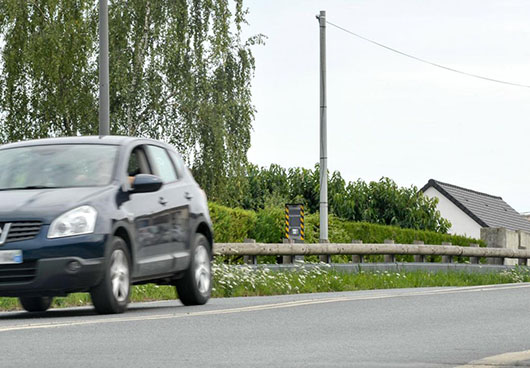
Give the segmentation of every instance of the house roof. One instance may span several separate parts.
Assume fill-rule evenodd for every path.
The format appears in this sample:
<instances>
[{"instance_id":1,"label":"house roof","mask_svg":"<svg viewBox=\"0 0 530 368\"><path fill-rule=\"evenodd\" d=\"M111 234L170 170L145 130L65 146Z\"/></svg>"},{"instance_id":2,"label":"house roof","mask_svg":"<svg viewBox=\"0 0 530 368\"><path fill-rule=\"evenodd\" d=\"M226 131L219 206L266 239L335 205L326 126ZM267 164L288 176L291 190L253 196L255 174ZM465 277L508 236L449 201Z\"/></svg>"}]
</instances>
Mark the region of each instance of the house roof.
<instances>
[{"instance_id":1,"label":"house roof","mask_svg":"<svg viewBox=\"0 0 530 368\"><path fill-rule=\"evenodd\" d=\"M530 222L516 211L500 197L487 194L430 179L429 182L420 190L424 192L432 186L469 216L482 227L489 227L496 228L500 227L512 230L522 230L530 232Z\"/></svg>"}]
</instances>

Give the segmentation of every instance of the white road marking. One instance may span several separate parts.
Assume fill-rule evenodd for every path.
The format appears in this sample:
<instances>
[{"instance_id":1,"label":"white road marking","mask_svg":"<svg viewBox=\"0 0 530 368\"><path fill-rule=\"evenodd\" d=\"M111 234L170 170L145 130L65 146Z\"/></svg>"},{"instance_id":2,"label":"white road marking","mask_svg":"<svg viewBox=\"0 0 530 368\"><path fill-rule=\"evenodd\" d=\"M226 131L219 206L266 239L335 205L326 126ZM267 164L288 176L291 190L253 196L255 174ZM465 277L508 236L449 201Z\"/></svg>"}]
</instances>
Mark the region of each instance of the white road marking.
<instances>
[{"instance_id":1,"label":"white road marking","mask_svg":"<svg viewBox=\"0 0 530 368\"><path fill-rule=\"evenodd\" d=\"M485 358L480 360L474 361L465 365L457 366L460 368L481 368L504 367L512 367L519 362L530 360L530 350L526 350L526 351L506 353L493 356Z\"/></svg>"},{"instance_id":2,"label":"white road marking","mask_svg":"<svg viewBox=\"0 0 530 368\"><path fill-rule=\"evenodd\" d=\"M428 290L398 294L384 294L369 296L358 296L314 299L277 303L265 304L252 306L184 313L162 314L155 315L137 316L113 317L74 321L23 324L0 327L0 333L4 332L35 329L41 329L78 326L126 322L172 319L213 315L229 314L249 312L265 310L289 308L328 303L382 299L433 295L493 291L511 289L530 288L530 283L525 284L511 284L502 286L496 285L489 285L466 287L453 288L440 290Z\"/></svg>"}]
</instances>

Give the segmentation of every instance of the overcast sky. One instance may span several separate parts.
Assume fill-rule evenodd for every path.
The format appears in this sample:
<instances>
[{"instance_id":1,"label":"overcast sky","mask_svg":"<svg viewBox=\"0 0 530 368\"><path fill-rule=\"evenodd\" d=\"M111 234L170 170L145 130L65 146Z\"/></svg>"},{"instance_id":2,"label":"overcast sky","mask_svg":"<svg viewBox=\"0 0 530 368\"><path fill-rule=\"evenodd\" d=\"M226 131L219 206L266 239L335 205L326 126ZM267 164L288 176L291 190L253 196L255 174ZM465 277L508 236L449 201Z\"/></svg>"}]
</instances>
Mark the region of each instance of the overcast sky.
<instances>
[{"instance_id":1,"label":"overcast sky","mask_svg":"<svg viewBox=\"0 0 530 368\"><path fill-rule=\"evenodd\" d=\"M517 211L530 211L530 171L527 164L530 156L530 89L508 86L463 76L414 61L363 41L327 25L328 109L328 166L331 171L339 170L346 180L377 180L383 176L391 177L400 185L422 187L430 178L503 197ZM279 1L247 0L249 26L245 29L248 34L262 33L268 37L266 45L255 47L256 74L253 84L253 100L257 110L249 157L250 161L261 166L277 163L285 167L299 166L311 168L319 161L319 30L315 14L326 9L328 21L394 48L449 67L494 78L530 85L530 1L494 0L297 0Z\"/></svg>"}]
</instances>

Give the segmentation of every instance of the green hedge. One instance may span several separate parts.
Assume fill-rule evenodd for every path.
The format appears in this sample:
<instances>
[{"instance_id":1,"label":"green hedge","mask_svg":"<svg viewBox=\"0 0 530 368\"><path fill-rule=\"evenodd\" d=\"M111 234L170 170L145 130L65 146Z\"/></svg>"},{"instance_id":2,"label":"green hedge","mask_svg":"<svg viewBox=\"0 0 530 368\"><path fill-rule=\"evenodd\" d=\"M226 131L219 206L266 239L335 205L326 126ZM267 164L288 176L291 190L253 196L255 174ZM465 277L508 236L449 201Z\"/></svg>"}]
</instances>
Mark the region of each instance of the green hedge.
<instances>
[{"instance_id":1,"label":"green hedge","mask_svg":"<svg viewBox=\"0 0 530 368\"><path fill-rule=\"evenodd\" d=\"M422 241L426 244L442 244L442 242L450 242L454 245L467 246L471 243L476 243L485 246L485 244L480 240L455 235L445 234L429 231L409 229L405 229L393 226L389 226L360 222L354 222L342 220L330 215L328 232L330 242L335 243L349 243L354 239L361 240L365 243L383 243L387 239L393 239L396 243L407 244L411 244L415 241ZM306 215L306 242L311 243L318 242L319 230L319 214Z\"/></svg>"},{"instance_id":2,"label":"green hedge","mask_svg":"<svg viewBox=\"0 0 530 368\"><path fill-rule=\"evenodd\" d=\"M243 242L245 238L254 239L258 242L267 243L277 243L282 242L283 234L283 209L269 208L256 212L248 210L230 208L210 202L209 207L214 229L214 240L221 243L230 242Z\"/></svg>"},{"instance_id":3,"label":"green hedge","mask_svg":"<svg viewBox=\"0 0 530 368\"><path fill-rule=\"evenodd\" d=\"M214 235L214 241L222 243L231 242L243 242L245 238L250 238L250 232L255 228L257 220L257 216L255 212L241 209L235 209L226 207L210 202L209 207L210 215L213 223Z\"/></svg>"},{"instance_id":4,"label":"green hedge","mask_svg":"<svg viewBox=\"0 0 530 368\"><path fill-rule=\"evenodd\" d=\"M216 242L242 242L246 238L254 239L258 242L269 243L279 243L283 241L284 208L268 208L257 212L246 210L229 208L213 203L209 203L210 214L213 222ZM349 243L354 239L361 240L366 243L383 243L385 239L393 239L396 243L411 244L416 240L422 241L426 244L442 244L442 242L450 242L454 245L467 246L471 243L477 243L484 247L485 245L481 240L429 231L416 230L368 223L346 221L330 215L328 232L330 242L337 243ZM318 243L319 229L319 213L306 215L305 219L306 227L306 243Z\"/></svg>"}]
</instances>

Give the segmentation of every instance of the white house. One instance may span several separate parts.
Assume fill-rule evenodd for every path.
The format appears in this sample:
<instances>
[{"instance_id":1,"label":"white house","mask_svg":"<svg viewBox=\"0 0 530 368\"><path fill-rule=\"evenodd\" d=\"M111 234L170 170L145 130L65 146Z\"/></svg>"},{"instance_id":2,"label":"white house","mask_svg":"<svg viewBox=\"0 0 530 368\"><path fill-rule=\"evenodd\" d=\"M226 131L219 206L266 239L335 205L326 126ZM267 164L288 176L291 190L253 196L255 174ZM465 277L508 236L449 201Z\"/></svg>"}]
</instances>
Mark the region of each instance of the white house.
<instances>
[{"instance_id":1,"label":"white house","mask_svg":"<svg viewBox=\"0 0 530 368\"><path fill-rule=\"evenodd\" d=\"M499 228L504 228L515 231L520 230L530 232L530 222L511 207L500 197L487 194L430 179L429 181L421 190L428 198L436 197L439 201L437 207L443 217L447 219L451 222L452 226L448 232L452 234L463 235L474 238L481 239L480 229L484 227Z\"/></svg>"}]
</instances>

